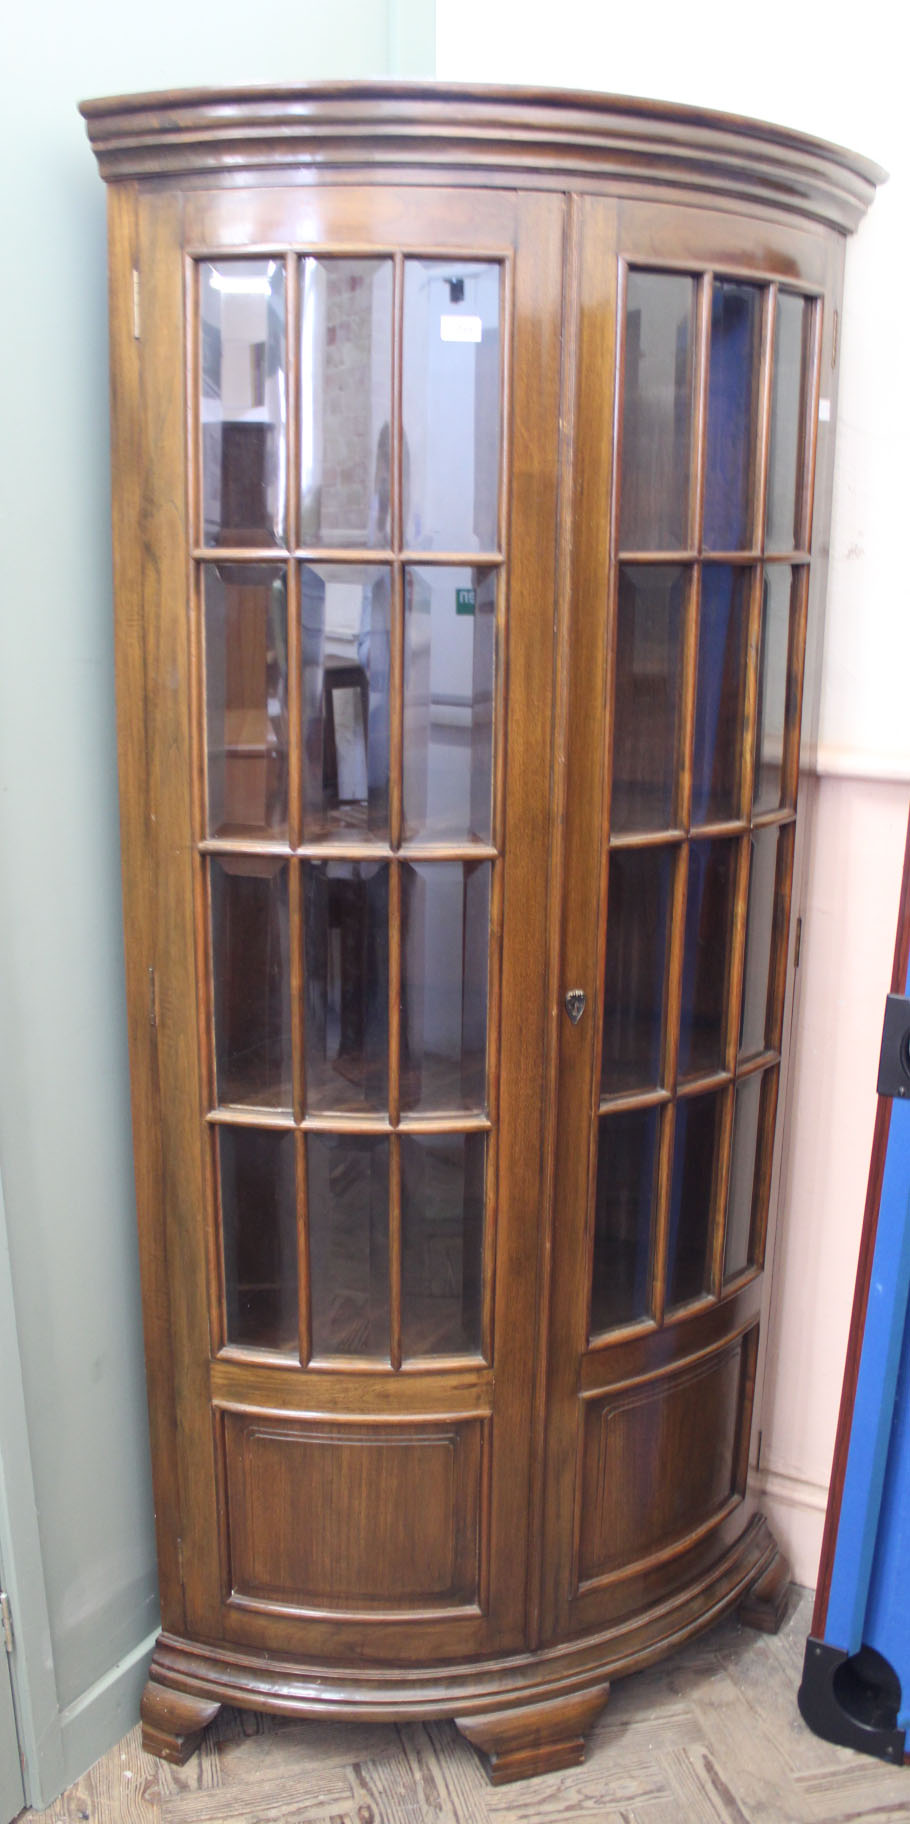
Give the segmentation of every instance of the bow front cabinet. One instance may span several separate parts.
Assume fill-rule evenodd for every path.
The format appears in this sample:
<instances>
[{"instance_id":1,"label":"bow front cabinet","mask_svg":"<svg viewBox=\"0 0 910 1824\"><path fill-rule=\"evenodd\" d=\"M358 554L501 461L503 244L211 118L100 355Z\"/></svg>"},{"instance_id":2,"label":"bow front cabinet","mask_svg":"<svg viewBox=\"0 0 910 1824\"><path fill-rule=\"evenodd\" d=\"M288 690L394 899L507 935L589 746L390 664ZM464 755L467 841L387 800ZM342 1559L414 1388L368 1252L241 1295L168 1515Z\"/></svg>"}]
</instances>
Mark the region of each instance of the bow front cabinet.
<instances>
[{"instance_id":1,"label":"bow front cabinet","mask_svg":"<svg viewBox=\"0 0 910 1824\"><path fill-rule=\"evenodd\" d=\"M788 970L801 731L810 738L824 568L842 249L882 174L866 161L790 132L690 110L603 97L386 84L130 97L83 106L109 195L117 678L132 1087L163 1623L143 1704L146 1746L181 1759L222 1703L341 1718L454 1717L502 1780L570 1763L616 1677L651 1661L733 1606L773 1626L787 1576L766 1524L745 1499Z\"/></svg>"}]
</instances>

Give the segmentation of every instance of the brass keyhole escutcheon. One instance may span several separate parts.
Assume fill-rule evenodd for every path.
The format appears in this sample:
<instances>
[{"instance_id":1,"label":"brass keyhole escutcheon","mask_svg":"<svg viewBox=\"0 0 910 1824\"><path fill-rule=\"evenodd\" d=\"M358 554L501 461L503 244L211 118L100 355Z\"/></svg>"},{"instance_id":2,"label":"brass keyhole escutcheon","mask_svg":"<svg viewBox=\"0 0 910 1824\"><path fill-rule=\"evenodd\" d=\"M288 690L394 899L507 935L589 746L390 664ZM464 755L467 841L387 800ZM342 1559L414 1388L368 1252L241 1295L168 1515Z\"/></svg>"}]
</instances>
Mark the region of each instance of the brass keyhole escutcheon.
<instances>
[{"instance_id":1,"label":"brass keyhole escutcheon","mask_svg":"<svg viewBox=\"0 0 910 1824\"><path fill-rule=\"evenodd\" d=\"M565 996L565 1009L572 1024L577 1026L583 1014L586 1004L586 993L580 989L571 989Z\"/></svg>"}]
</instances>

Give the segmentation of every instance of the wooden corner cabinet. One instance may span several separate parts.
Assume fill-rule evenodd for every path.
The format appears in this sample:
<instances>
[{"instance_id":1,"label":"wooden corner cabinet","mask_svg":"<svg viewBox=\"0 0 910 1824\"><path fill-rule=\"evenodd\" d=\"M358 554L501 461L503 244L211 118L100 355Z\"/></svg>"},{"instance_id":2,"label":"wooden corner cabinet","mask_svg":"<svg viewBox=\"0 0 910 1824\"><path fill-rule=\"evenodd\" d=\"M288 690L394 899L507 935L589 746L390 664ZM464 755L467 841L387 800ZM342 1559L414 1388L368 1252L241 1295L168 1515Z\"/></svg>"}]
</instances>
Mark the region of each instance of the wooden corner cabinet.
<instances>
[{"instance_id":1,"label":"wooden corner cabinet","mask_svg":"<svg viewBox=\"0 0 910 1824\"><path fill-rule=\"evenodd\" d=\"M799 767L823 588L842 249L882 174L865 160L787 131L692 110L595 96L383 83L147 96L92 102L82 108L109 193L117 676L132 1091L163 1621L143 1705L146 1747L180 1760L223 1702L313 1717L454 1718L500 1781L576 1761L613 1678L649 1663L734 1606L767 1627L778 1620L787 1574L766 1524L745 1499L776 1106L782 1065Z\"/></svg>"}]
</instances>

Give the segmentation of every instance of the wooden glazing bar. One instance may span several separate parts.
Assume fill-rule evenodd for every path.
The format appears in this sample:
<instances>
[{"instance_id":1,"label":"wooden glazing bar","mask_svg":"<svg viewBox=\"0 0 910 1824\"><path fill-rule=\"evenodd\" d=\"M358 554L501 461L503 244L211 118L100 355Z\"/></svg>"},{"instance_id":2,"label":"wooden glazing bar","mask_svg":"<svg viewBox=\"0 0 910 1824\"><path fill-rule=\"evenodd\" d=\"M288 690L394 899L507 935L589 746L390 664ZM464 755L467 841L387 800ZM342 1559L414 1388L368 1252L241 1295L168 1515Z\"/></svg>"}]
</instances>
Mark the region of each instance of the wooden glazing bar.
<instances>
[{"instance_id":1,"label":"wooden glazing bar","mask_svg":"<svg viewBox=\"0 0 910 1824\"><path fill-rule=\"evenodd\" d=\"M511 436L513 301L514 292L512 255L511 251L501 260L500 271L500 437L499 462L497 473L498 487L497 537L500 554L508 551L509 526L509 511L508 488L511 469Z\"/></svg>"},{"instance_id":2,"label":"wooden glazing bar","mask_svg":"<svg viewBox=\"0 0 910 1824\"><path fill-rule=\"evenodd\" d=\"M403 1114L395 1129L385 1115L351 1115L344 1112L307 1115L297 1122L289 1111L271 1109L256 1105L224 1104L210 1109L204 1118L212 1125L232 1125L290 1132L296 1127L305 1132L386 1136L396 1131L417 1136L452 1135L493 1132L493 1124L488 1115L471 1111L433 1114Z\"/></svg>"},{"instance_id":3,"label":"wooden glazing bar","mask_svg":"<svg viewBox=\"0 0 910 1824\"><path fill-rule=\"evenodd\" d=\"M235 855L266 856L284 859L294 856L306 860L343 861L392 861L398 854L409 861L455 861L469 864L484 861L497 861L499 851L492 845L473 842L435 844L424 842L403 845L399 852L380 841L357 842L346 838L301 843L293 848L284 840L241 835L236 837L224 836L203 839L198 846L203 855Z\"/></svg>"},{"instance_id":4,"label":"wooden glazing bar","mask_svg":"<svg viewBox=\"0 0 910 1824\"><path fill-rule=\"evenodd\" d=\"M404 291L405 263L403 254L396 250L393 255L391 416L390 431L390 504L389 533L392 555L397 556L401 553L404 543L405 505L403 495L403 389Z\"/></svg>"},{"instance_id":5,"label":"wooden glazing bar","mask_svg":"<svg viewBox=\"0 0 910 1824\"><path fill-rule=\"evenodd\" d=\"M808 415L806 427L806 460L804 464L797 527L800 543L811 552L818 444L819 406L821 383L824 305L822 298L817 298L811 308L810 339L808 366Z\"/></svg>"},{"instance_id":6,"label":"wooden glazing bar","mask_svg":"<svg viewBox=\"0 0 910 1824\"><path fill-rule=\"evenodd\" d=\"M389 1283L390 1364L394 1370L400 1369L402 1361L402 1230L400 1141L397 1133L393 1133L390 1140L389 1161Z\"/></svg>"},{"instance_id":7,"label":"wooden glazing bar","mask_svg":"<svg viewBox=\"0 0 910 1824\"><path fill-rule=\"evenodd\" d=\"M299 1355L301 1364L307 1365L312 1351L311 1293L306 1142L304 1134L298 1129L295 1136L295 1157L297 1232L298 1312Z\"/></svg>"},{"instance_id":8,"label":"wooden glazing bar","mask_svg":"<svg viewBox=\"0 0 910 1824\"><path fill-rule=\"evenodd\" d=\"M799 782L799 761L808 611L809 571L794 573L792 580L784 745L781 774L781 802L788 807L795 807Z\"/></svg>"},{"instance_id":9,"label":"wooden glazing bar","mask_svg":"<svg viewBox=\"0 0 910 1824\"><path fill-rule=\"evenodd\" d=\"M481 1254L481 1290L480 1341L481 1353L485 1362L493 1364L495 1357L494 1299L496 1246L499 1193L498 1162L499 1151L497 1130L492 1128L488 1130L485 1158L483 1228Z\"/></svg>"},{"instance_id":10,"label":"wooden glazing bar","mask_svg":"<svg viewBox=\"0 0 910 1824\"><path fill-rule=\"evenodd\" d=\"M738 1083L743 1081L750 1077L759 1073L780 1062L780 1051L772 1048L766 1048L761 1052L738 1064L736 1072L736 1079Z\"/></svg>"},{"instance_id":11,"label":"wooden glazing bar","mask_svg":"<svg viewBox=\"0 0 910 1824\"><path fill-rule=\"evenodd\" d=\"M502 567L505 561L504 550L481 552L473 550L468 552L455 550L450 551L403 548L400 554L402 563L427 567L467 567L475 570Z\"/></svg>"},{"instance_id":12,"label":"wooden glazing bar","mask_svg":"<svg viewBox=\"0 0 910 1824\"><path fill-rule=\"evenodd\" d=\"M287 493L286 504L286 538L292 552L299 541L300 494L300 424L302 407L301 390L301 362L300 285L299 259L289 254L285 261L286 406L287 461L285 475Z\"/></svg>"},{"instance_id":13,"label":"wooden glazing bar","mask_svg":"<svg viewBox=\"0 0 910 1824\"><path fill-rule=\"evenodd\" d=\"M281 566L286 564L292 553L286 541L276 541L266 545L216 546L194 545L191 555L195 562L206 563L257 566Z\"/></svg>"},{"instance_id":14,"label":"wooden glazing bar","mask_svg":"<svg viewBox=\"0 0 910 1824\"><path fill-rule=\"evenodd\" d=\"M618 1095L601 1097L598 1109L598 1116L632 1112L637 1110L663 1106L672 1100L670 1092L664 1088L631 1091Z\"/></svg>"},{"instance_id":15,"label":"wooden glazing bar","mask_svg":"<svg viewBox=\"0 0 910 1824\"><path fill-rule=\"evenodd\" d=\"M388 899L388 1098L390 1127L395 1128L400 1120L402 959L402 888L400 863L393 860L389 866Z\"/></svg>"},{"instance_id":16,"label":"wooden glazing bar","mask_svg":"<svg viewBox=\"0 0 910 1824\"><path fill-rule=\"evenodd\" d=\"M747 833L740 838L737 847L732 936L730 950L725 1019L724 1056L727 1070L732 1074L736 1071L741 1023L741 1003L745 956L746 934L750 878L751 836Z\"/></svg>"},{"instance_id":17,"label":"wooden glazing bar","mask_svg":"<svg viewBox=\"0 0 910 1824\"><path fill-rule=\"evenodd\" d=\"M756 831L775 826L783 828L794 823L796 819L796 812L794 806L784 806L754 815L752 822L752 828Z\"/></svg>"},{"instance_id":18,"label":"wooden glazing bar","mask_svg":"<svg viewBox=\"0 0 910 1824\"><path fill-rule=\"evenodd\" d=\"M665 992L665 1027L663 1057L663 1080L668 1091L674 1094L677 1084L681 1013L684 934L688 880L688 843L684 841L679 846L673 870L672 899L669 924L670 938L667 948L667 968Z\"/></svg>"},{"instance_id":19,"label":"wooden glazing bar","mask_svg":"<svg viewBox=\"0 0 910 1824\"><path fill-rule=\"evenodd\" d=\"M735 838L750 830L749 818L743 817L736 819L693 825L691 831L691 835L697 835L700 840L712 840L718 838Z\"/></svg>"},{"instance_id":20,"label":"wooden glazing bar","mask_svg":"<svg viewBox=\"0 0 910 1824\"><path fill-rule=\"evenodd\" d=\"M666 1310L666 1279L675 1128L675 1103L671 1100L667 1104L660 1118L658 1152L657 1188L651 1238L650 1285L650 1309L655 1324L660 1327L664 1322Z\"/></svg>"},{"instance_id":21,"label":"wooden glazing bar","mask_svg":"<svg viewBox=\"0 0 910 1824\"><path fill-rule=\"evenodd\" d=\"M782 1043L784 1010L789 962L789 937L795 850L795 826L791 823L779 837L772 926L771 953L768 988L766 1034L774 1051L779 1053Z\"/></svg>"},{"instance_id":22,"label":"wooden glazing bar","mask_svg":"<svg viewBox=\"0 0 910 1824\"><path fill-rule=\"evenodd\" d=\"M757 556L763 554L765 547L765 532L773 392L773 365L777 299L777 285L772 283L764 294L763 305L759 393L759 443L754 508L753 543Z\"/></svg>"},{"instance_id":23,"label":"wooden glazing bar","mask_svg":"<svg viewBox=\"0 0 910 1824\"><path fill-rule=\"evenodd\" d=\"M696 312L694 408L692 430L689 538L696 551L701 554L703 546L705 483L707 460L707 422L713 280L709 271L703 274L697 284Z\"/></svg>"},{"instance_id":24,"label":"wooden glazing bar","mask_svg":"<svg viewBox=\"0 0 910 1824\"><path fill-rule=\"evenodd\" d=\"M287 568L287 652L288 674L287 700L288 712L288 842L292 849L298 848L303 842L303 763L302 666L300 612L300 575L298 563L292 561Z\"/></svg>"},{"instance_id":25,"label":"wooden glazing bar","mask_svg":"<svg viewBox=\"0 0 910 1824\"><path fill-rule=\"evenodd\" d=\"M731 1165L735 1092L732 1083L724 1096L715 1180L713 1204L710 1219L709 1242L709 1287L712 1297L720 1298L723 1286L723 1273Z\"/></svg>"},{"instance_id":26,"label":"wooden glazing bar","mask_svg":"<svg viewBox=\"0 0 910 1824\"><path fill-rule=\"evenodd\" d=\"M217 1130L212 1128L207 1137L209 1143L202 1148L206 1156L204 1169L211 1196L210 1208L211 1218L207 1225L207 1247L209 1286L209 1316L211 1347L212 1355L217 1354L227 1341L227 1301L223 1241L220 1145Z\"/></svg>"},{"instance_id":27,"label":"wooden glazing bar","mask_svg":"<svg viewBox=\"0 0 910 1824\"><path fill-rule=\"evenodd\" d=\"M219 258L268 259L283 260L290 255L315 258L387 260L395 258L396 244L383 239L365 240L340 236L327 241L316 239L299 240L292 238L257 241L244 238L241 245L227 249L221 242L214 244L194 239L187 244L187 255L195 260L213 260ZM468 249L449 242L438 245L429 238L422 237L413 251L422 259L442 259L463 260ZM508 246L488 246L485 242L484 257L489 260L506 259L513 250Z\"/></svg>"},{"instance_id":28,"label":"wooden glazing bar","mask_svg":"<svg viewBox=\"0 0 910 1824\"><path fill-rule=\"evenodd\" d=\"M779 1064L767 1069L762 1083L756 1154L756 1170L751 1219L749 1250L750 1263L760 1269L764 1266L771 1184L774 1161L773 1139L780 1077Z\"/></svg>"},{"instance_id":29,"label":"wooden glazing bar","mask_svg":"<svg viewBox=\"0 0 910 1824\"><path fill-rule=\"evenodd\" d=\"M732 1073L726 1070L719 1070L707 1075L693 1075L679 1081L676 1092L676 1102L690 1097L721 1090L732 1082Z\"/></svg>"},{"instance_id":30,"label":"wooden glazing bar","mask_svg":"<svg viewBox=\"0 0 910 1824\"><path fill-rule=\"evenodd\" d=\"M715 551L699 553L695 548L655 551L620 550L616 561L623 566L646 566L663 567L690 564L699 560L706 565L723 565L729 567L745 567L760 560L763 554L760 545L756 543L747 547L728 552ZM800 548L790 552L769 554L767 559L768 563L807 564L812 556L808 549Z\"/></svg>"},{"instance_id":31,"label":"wooden glazing bar","mask_svg":"<svg viewBox=\"0 0 910 1824\"><path fill-rule=\"evenodd\" d=\"M204 1118L212 1126L225 1125L286 1132L293 1131L295 1124L292 1114L288 1112L268 1109L256 1105L246 1106L231 1104L212 1107Z\"/></svg>"},{"instance_id":32,"label":"wooden glazing bar","mask_svg":"<svg viewBox=\"0 0 910 1824\"><path fill-rule=\"evenodd\" d=\"M610 837L609 846L611 851L653 848L662 848L668 846L685 844L687 831L677 826L664 830L635 832L618 834Z\"/></svg>"},{"instance_id":33,"label":"wooden glazing bar","mask_svg":"<svg viewBox=\"0 0 910 1824\"><path fill-rule=\"evenodd\" d=\"M760 565L756 565L751 578L748 593L747 661L743 713L740 790L744 819L750 824L758 740L758 701L761 646L763 591L763 573Z\"/></svg>"},{"instance_id":34,"label":"wooden glazing bar","mask_svg":"<svg viewBox=\"0 0 910 1824\"><path fill-rule=\"evenodd\" d=\"M294 1117L298 1123L303 1115L305 1104L305 951L302 864L295 859L289 865L290 983L291 1010L290 1014L292 1057L292 1094Z\"/></svg>"},{"instance_id":35,"label":"wooden glazing bar","mask_svg":"<svg viewBox=\"0 0 910 1824\"><path fill-rule=\"evenodd\" d=\"M675 812L677 824L688 833L690 827L693 766L693 756L701 585L701 566L695 563L688 575L681 671L679 686L681 697L678 736L678 756Z\"/></svg>"}]
</instances>

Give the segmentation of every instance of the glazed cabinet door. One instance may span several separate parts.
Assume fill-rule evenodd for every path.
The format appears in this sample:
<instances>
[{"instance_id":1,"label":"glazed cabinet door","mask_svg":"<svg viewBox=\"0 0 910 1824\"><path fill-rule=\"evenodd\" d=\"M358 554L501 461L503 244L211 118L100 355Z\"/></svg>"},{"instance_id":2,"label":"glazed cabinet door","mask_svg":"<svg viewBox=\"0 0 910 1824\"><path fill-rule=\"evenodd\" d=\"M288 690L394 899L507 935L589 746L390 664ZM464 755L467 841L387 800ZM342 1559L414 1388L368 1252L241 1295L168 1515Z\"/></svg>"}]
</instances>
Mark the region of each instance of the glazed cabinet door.
<instances>
[{"instance_id":1,"label":"glazed cabinet door","mask_svg":"<svg viewBox=\"0 0 910 1824\"><path fill-rule=\"evenodd\" d=\"M547 1026L540 958L546 948L563 201L533 195L290 185L272 190L113 191L116 462L137 456L143 485L118 518L118 640L127 910L142 1225L166 1632L303 1655L423 1661L491 1651L523 1639L538 1207L544 1116L539 1094Z\"/></svg>"},{"instance_id":2,"label":"glazed cabinet door","mask_svg":"<svg viewBox=\"0 0 910 1824\"><path fill-rule=\"evenodd\" d=\"M812 531L815 442L825 305L836 278L822 235L769 223L764 242L732 215L585 200L574 215L579 343L575 416L576 550L569 589L562 990L587 997L577 1024L561 1009L545 1524L544 1634L592 1629L668 1601L723 1557L726 1540L742 1530L774 1131L781 1063Z\"/></svg>"}]
</instances>

